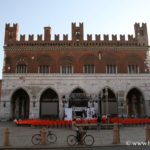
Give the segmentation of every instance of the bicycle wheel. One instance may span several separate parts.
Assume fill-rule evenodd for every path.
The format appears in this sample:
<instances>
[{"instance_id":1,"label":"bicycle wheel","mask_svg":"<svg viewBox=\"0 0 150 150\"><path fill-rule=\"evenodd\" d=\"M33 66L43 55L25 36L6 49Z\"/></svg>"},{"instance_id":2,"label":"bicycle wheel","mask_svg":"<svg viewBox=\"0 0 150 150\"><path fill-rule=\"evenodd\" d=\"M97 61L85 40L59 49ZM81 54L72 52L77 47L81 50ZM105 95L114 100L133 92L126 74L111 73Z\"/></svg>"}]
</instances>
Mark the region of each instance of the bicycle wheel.
<instances>
[{"instance_id":1,"label":"bicycle wheel","mask_svg":"<svg viewBox=\"0 0 150 150\"><path fill-rule=\"evenodd\" d=\"M36 145L40 144L41 140L41 135L40 134L36 134L34 135L33 135L31 140L34 145Z\"/></svg>"},{"instance_id":2,"label":"bicycle wheel","mask_svg":"<svg viewBox=\"0 0 150 150\"><path fill-rule=\"evenodd\" d=\"M72 146L73 144L74 146L77 142L77 140L76 136L72 135L69 135L67 138L67 143Z\"/></svg>"},{"instance_id":3,"label":"bicycle wheel","mask_svg":"<svg viewBox=\"0 0 150 150\"><path fill-rule=\"evenodd\" d=\"M51 133L49 135L48 133L47 139L49 143L55 143L57 139L57 136L55 134Z\"/></svg>"},{"instance_id":4,"label":"bicycle wheel","mask_svg":"<svg viewBox=\"0 0 150 150\"><path fill-rule=\"evenodd\" d=\"M86 135L83 140L85 142L83 143L89 146L93 145L94 141L94 137L90 135Z\"/></svg>"}]
</instances>

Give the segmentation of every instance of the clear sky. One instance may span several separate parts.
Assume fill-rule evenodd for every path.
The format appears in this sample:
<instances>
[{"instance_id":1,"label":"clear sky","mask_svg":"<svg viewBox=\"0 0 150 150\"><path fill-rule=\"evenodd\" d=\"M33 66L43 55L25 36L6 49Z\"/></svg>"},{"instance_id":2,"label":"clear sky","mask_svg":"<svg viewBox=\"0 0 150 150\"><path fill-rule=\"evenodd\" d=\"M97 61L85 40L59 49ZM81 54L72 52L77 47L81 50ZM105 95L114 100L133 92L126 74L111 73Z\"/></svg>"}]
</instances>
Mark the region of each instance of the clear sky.
<instances>
[{"instance_id":1,"label":"clear sky","mask_svg":"<svg viewBox=\"0 0 150 150\"><path fill-rule=\"evenodd\" d=\"M2 77L2 71L4 55L3 49L4 37L5 23L19 23L19 34L26 34L27 37L30 34L43 34L43 26L51 26L52 30L52 40L55 34L60 34L61 39L63 34L69 34L69 39L71 36L71 23L74 22L78 23L83 21L84 25L84 31L85 35L88 34L93 34L93 36L96 34L118 34L116 35L123 34L127 35L130 34L134 34L134 23L136 22L143 23L141 22L147 23L148 33L150 37L150 0L0 0L0 80Z\"/></svg>"}]
</instances>

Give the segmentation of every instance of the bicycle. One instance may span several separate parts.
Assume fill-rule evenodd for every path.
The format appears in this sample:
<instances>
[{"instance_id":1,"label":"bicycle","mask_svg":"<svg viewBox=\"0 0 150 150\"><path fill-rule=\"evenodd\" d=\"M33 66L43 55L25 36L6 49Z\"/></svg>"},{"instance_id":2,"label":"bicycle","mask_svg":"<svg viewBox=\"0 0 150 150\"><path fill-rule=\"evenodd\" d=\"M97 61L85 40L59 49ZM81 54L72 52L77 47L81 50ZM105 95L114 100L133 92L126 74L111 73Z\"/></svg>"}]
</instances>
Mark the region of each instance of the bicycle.
<instances>
[{"instance_id":1,"label":"bicycle","mask_svg":"<svg viewBox=\"0 0 150 150\"><path fill-rule=\"evenodd\" d=\"M49 130L47 135L47 139L48 143L55 143L57 139L57 136L53 133L51 133L53 132ZM32 137L31 142L32 140L32 144L36 145L40 144L41 140L41 134L34 134Z\"/></svg>"},{"instance_id":2,"label":"bicycle","mask_svg":"<svg viewBox=\"0 0 150 150\"><path fill-rule=\"evenodd\" d=\"M69 135L67 138L67 143L71 146L81 143L82 143L88 146L92 146L94 143L94 137L91 135L85 133L88 131L85 131L81 133L83 136L81 136L81 140L79 142L79 138L78 140L77 136L73 135Z\"/></svg>"}]
</instances>

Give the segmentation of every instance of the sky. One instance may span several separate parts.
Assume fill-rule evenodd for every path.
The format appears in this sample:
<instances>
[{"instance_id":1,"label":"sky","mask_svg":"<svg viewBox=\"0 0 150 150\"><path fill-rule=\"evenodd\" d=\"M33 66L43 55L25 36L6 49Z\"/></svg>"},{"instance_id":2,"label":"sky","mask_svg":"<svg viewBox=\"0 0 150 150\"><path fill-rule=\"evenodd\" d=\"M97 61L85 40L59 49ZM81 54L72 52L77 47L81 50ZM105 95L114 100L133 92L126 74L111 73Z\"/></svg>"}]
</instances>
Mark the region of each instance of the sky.
<instances>
[{"instance_id":1,"label":"sky","mask_svg":"<svg viewBox=\"0 0 150 150\"><path fill-rule=\"evenodd\" d=\"M3 47L4 43L4 38L5 24L8 23L12 24L17 22L19 25L19 34L25 34L27 40L28 35L31 34L37 35L38 34L43 34L43 28L46 26L51 26L52 30L52 39L54 39L54 34L60 34L60 40L63 34L68 34L70 40L71 34L71 23L75 21L78 26L79 22L84 22L84 35L89 34L95 35L96 34L109 34L109 35L113 34L117 34L119 39L119 34L125 34L126 38L128 34L134 34L134 23L147 23L148 34L150 37L150 0L0 0L0 79L2 79L2 72L4 56L4 51Z\"/></svg>"}]
</instances>

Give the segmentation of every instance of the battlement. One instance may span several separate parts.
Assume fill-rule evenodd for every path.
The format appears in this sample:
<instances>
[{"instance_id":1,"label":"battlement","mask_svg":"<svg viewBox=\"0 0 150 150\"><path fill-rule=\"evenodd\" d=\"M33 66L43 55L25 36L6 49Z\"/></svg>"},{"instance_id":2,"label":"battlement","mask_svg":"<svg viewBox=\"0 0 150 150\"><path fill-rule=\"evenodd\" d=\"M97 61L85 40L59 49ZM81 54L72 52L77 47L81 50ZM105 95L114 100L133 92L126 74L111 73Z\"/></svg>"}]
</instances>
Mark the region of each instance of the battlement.
<instances>
[{"instance_id":1,"label":"battlement","mask_svg":"<svg viewBox=\"0 0 150 150\"><path fill-rule=\"evenodd\" d=\"M135 27L140 28L146 28L147 24L146 26L146 23L141 23L143 24L137 23L135 23Z\"/></svg>"},{"instance_id":2,"label":"battlement","mask_svg":"<svg viewBox=\"0 0 150 150\"><path fill-rule=\"evenodd\" d=\"M10 29L11 28L18 29L18 24L16 23L15 25L15 23L11 26L9 22L7 25L6 23L6 30Z\"/></svg>"},{"instance_id":3,"label":"battlement","mask_svg":"<svg viewBox=\"0 0 150 150\"><path fill-rule=\"evenodd\" d=\"M83 27L83 23L80 22L78 27ZM72 27L77 27L76 23L72 23Z\"/></svg>"},{"instance_id":4,"label":"battlement","mask_svg":"<svg viewBox=\"0 0 150 150\"><path fill-rule=\"evenodd\" d=\"M87 34L87 40L82 41L84 42L84 41L88 42L86 41L91 42L99 42L103 41L108 42L127 42L134 41L135 39L133 35L128 35L127 39L125 39L125 35L119 34L121 35L117 35L119 36L113 34L111 35L106 34L102 35L103 37L103 39L101 39L101 35L95 34L95 39L94 39L92 34ZM24 34L22 35L20 35L20 40L19 38L18 43L19 41L22 42L35 42L33 41L37 42L36 41L40 42L44 42L43 36L42 34L38 34L36 38L33 34L29 34L27 38L26 39L26 35ZM56 41L70 41L72 41L68 39L68 34L63 34L63 39L61 40L60 38L60 34L55 34L54 36L54 40L49 40L49 42Z\"/></svg>"},{"instance_id":5,"label":"battlement","mask_svg":"<svg viewBox=\"0 0 150 150\"><path fill-rule=\"evenodd\" d=\"M38 34L36 39L34 39L34 35L32 34L29 35L27 39L25 34L22 35L21 34L19 39L17 38L18 36L18 24L13 24L13 26L9 25L11 24L6 24L5 31L5 44L8 45L18 45L20 44L27 45L31 43L34 44L45 44L43 43L49 44L54 43L58 43L60 42L62 46L63 41L65 44L67 41L68 45L72 45L74 43L81 43L79 44L75 44L76 46L81 45L87 45L83 43L92 43L88 45L128 45L133 46L131 45L143 46L147 46L148 44L148 40L146 23L142 23L142 25L139 24L141 23L135 23L134 26L135 32L135 36L133 35L132 34L127 36L127 39L126 39L124 34L122 35L121 33L118 37L115 33L111 35L105 34L101 36L100 34L95 34L95 38L94 40L92 34L87 34L87 40L85 40L83 34L84 34L83 27L83 23L79 23L79 25L76 25L76 23L72 23L72 38L70 39L68 39L68 34L63 34L63 38L61 40L59 34L54 34L54 40L51 39L51 27L44 27L44 35L40 34ZM103 37L103 39L100 38Z\"/></svg>"},{"instance_id":6,"label":"battlement","mask_svg":"<svg viewBox=\"0 0 150 150\"><path fill-rule=\"evenodd\" d=\"M120 34L119 36L113 34L111 35L106 34L108 35L104 34L103 36L103 40L101 39L101 35L97 35L96 33L95 38L95 40L93 39L91 34L87 34L87 41L94 41L98 42L102 41L109 42L131 42L135 41L135 39L133 35L128 35L127 39L125 39L125 35Z\"/></svg>"}]
</instances>

